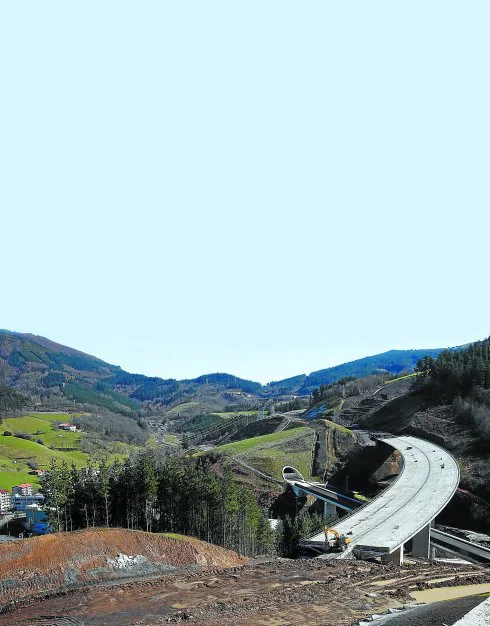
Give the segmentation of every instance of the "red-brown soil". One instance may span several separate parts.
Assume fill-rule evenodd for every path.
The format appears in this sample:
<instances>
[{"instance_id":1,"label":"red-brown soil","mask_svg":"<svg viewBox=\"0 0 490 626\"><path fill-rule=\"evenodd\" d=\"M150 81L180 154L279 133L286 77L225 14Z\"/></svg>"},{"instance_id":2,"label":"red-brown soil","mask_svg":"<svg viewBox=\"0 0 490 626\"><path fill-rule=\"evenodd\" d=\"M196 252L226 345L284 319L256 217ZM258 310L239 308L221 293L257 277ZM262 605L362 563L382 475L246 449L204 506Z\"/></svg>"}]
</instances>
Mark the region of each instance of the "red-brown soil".
<instances>
[{"instance_id":1,"label":"red-brown soil","mask_svg":"<svg viewBox=\"0 0 490 626\"><path fill-rule=\"evenodd\" d=\"M21 540L0 545L0 605L36 593L56 590L82 584L90 584L114 579L152 576L185 568L220 568L241 565L248 560L235 553L193 538L176 535L161 535L121 529L93 529L70 533L61 533Z\"/></svg>"}]
</instances>

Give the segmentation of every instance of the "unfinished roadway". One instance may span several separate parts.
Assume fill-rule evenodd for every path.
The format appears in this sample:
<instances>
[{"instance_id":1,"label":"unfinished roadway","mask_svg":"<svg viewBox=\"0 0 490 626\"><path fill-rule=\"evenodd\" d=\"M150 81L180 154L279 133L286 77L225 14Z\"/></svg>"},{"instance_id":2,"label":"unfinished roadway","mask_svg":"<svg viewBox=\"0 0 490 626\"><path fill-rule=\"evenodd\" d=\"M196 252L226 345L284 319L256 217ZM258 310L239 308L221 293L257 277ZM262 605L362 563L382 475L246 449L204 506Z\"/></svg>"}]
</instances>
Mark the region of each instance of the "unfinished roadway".
<instances>
[{"instance_id":1,"label":"unfinished roadway","mask_svg":"<svg viewBox=\"0 0 490 626\"><path fill-rule=\"evenodd\" d=\"M333 527L340 533L348 535L351 539L347 552L353 552L356 557L363 558L382 556L383 561L403 562L403 546L412 539L412 554L425 558L429 558L430 542L430 528L435 518L449 502L457 489L459 481L459 468L453 457L444 449L430 442L410 436L381 438L382 441L401 453L402 459L402 470L393 483L379 495L366 505L347 516ZM325 546L325 537L323 532L302 541L302 545L323 550ZM304 480L295 480L285 474L284 479L291 485L297 495L301 495L301 484Z\"/></svg>"}]
</instances>

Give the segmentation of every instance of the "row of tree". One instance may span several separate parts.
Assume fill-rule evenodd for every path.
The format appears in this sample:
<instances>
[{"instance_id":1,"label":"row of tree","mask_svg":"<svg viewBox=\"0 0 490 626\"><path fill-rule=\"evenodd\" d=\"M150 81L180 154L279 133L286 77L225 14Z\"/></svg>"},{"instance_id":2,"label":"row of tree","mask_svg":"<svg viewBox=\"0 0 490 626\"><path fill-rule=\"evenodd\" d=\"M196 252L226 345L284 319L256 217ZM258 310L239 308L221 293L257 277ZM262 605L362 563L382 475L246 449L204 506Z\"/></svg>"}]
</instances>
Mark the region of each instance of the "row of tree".
<instances>
[{"instance_id":1,"label":"row of tree","mask_svg":"<svg viewBox=\"0 0 490 626\"><path fill-rule=\"evenodd\" d=\"M308 402L306 398L297 396L290 401L274 404L274 413L280 413L294 411L307 408L307 404ZM270 409L269 412L270 415Z\"/></svg>"},{"instance_id":2,"label":"row of tree","mask_svg":"<svg viewBox=\"0 0 490 626\"><path fill-rule=\"evenodd\" d=\"M147 449L134 458L108 465L104 463L81 470L52 462L43 480L42 491L46 498L46 510L54 530L67 531L93 526L110 526L158 532L180 533L193 536L250 556L276 551L276 539L271 529L265 512L259 507L252 489L237 485L229 468L219 477L208 461L168 457L160 463L151 449Z\"/></svg>"},{"instance_id":3,"label":"row of tree","mask_svg":"<svg viewBox=\"0 0 490 626\"><path fill-rule=\"evenodd\" d=\"M53 461L43 478L42 486L49 523L54 531L70 531L91 527L123 527L154 532L169 532L193 536L249 556L261 554L278 554L285 557L299 556L299 538L309 535L323 526L322 515L311 515L304 508L296 517L280 520L274 530L270 526L266 511L260 507L252 489L237 483L230 468L226 466L220 476L207 458L192 460L188 458L167 457L162 461L158 460L153 450L147 449L132 459L89 467L81 470Z\"/></svg>"}]
</instances>

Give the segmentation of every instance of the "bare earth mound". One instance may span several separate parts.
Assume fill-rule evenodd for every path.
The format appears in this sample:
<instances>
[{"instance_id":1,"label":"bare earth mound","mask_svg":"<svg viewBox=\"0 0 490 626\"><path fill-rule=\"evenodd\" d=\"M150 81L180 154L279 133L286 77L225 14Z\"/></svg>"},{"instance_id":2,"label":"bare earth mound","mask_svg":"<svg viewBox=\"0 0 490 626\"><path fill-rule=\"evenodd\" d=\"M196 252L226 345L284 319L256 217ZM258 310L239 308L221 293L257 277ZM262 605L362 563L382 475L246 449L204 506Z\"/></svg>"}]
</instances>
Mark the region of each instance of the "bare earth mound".
<instances>
[{"instance_id":1,"label":"bare earth mound","mask_svg":"<svg viewBox=\"0 0 490 626\"><path fill-rule=\"evenodd\" d=\"M220 568L241 565L247 560L233 552L190 537L175 535L163 535L120 529L92 529L71 533L61 533L27 539L0 545L0 605L36 593L57 590L79 584L83 585L108 580L149 576L167 573L183 568L189 569L207 567Z\"/></svg>"}]
</instances>

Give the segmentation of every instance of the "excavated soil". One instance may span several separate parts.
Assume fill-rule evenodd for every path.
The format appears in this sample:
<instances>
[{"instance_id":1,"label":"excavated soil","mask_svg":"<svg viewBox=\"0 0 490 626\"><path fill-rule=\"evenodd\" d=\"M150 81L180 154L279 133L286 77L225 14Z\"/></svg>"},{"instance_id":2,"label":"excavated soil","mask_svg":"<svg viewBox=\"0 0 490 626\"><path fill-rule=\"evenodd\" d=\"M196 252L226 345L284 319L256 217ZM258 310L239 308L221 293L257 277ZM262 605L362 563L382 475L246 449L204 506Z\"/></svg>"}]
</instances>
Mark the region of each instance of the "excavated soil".
<instances>
[{"instance_id":1,"label":"excavated soil","mask_svg":"<svg viewBox=\"0 0 490 626\"><path fill-rule=\"evenodd\" d=\"M174 535L161 535L121 529L94 529L70 533L60 533L16 541L0 546L0 605L37 593L69 588L75 585L95 583L114 579L152 576L183 568L228 567L244 564L246 559L231 551L191 538Z\"/></svg>"},{"instance_id":2,"label":"excavated soil","mask_svg":"<svg viewBox=\"0 0 490 626\"><path fill-rule=\"evenodd\" d=\"M357 561L295 560L276 559L223 569L209 568L194 572L176 571L148 579L111 582L64 590L47 596L42 594L4 608L4 614L0 616L0 626L157 626L170 623L190 622L208 626L344 626L358 623L360 619L392 609L401 609L415 602L409 593L415 590L490 582L490 570L477 566L419 562L411 561L401 568Z\"/></svg>"}]
</instances>

